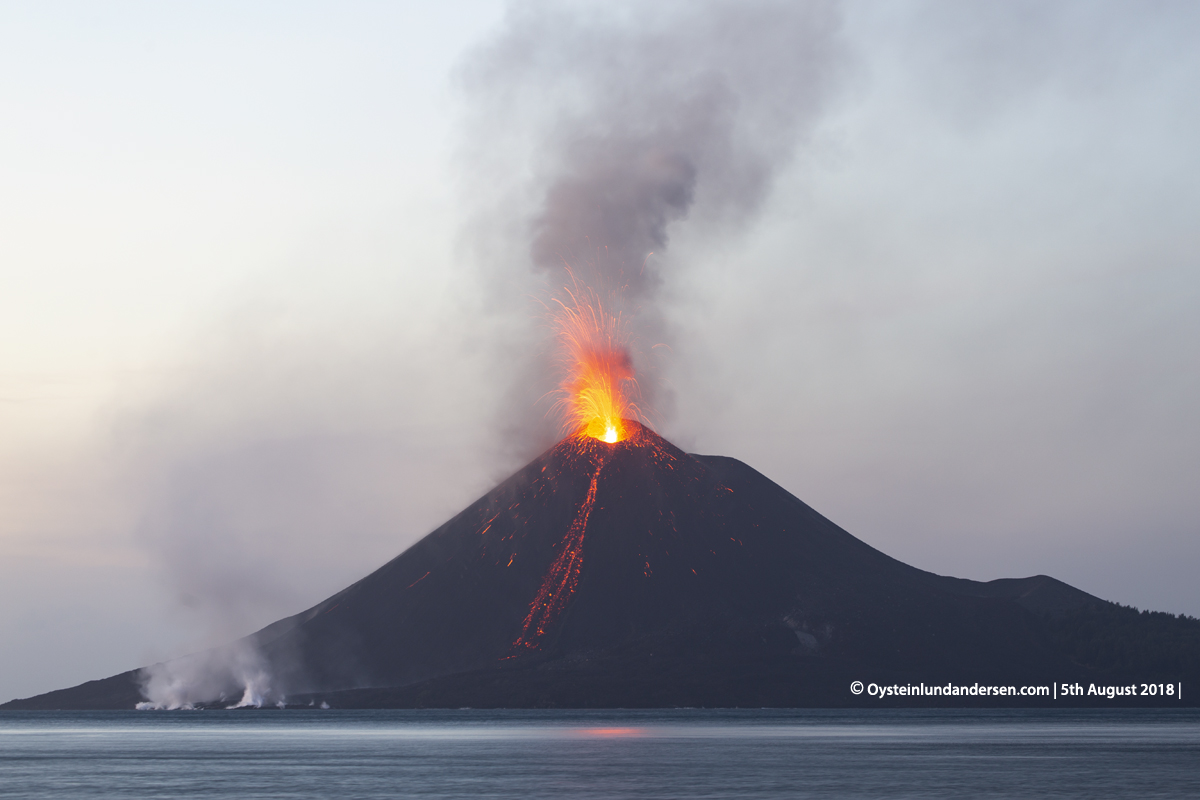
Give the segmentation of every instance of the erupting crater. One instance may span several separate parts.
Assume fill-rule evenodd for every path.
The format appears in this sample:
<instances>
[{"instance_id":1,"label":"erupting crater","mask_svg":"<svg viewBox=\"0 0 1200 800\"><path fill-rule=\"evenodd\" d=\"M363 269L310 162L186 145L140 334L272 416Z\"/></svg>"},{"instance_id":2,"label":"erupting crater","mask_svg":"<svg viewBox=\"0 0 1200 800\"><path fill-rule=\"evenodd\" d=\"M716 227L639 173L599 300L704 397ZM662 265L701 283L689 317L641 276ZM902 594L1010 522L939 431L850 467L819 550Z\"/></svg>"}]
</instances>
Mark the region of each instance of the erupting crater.
<instances>
[{"instance_id":1,"label":"erupting crater","mask_svg":"<svg viewBox=\"0 0 1200 800\"><path fill-rule=\"evenodd\" d=\"M236 642L228 651L251 653L272 687L262 702L332 707L539 707L822 706L878 702L849 693L850 680L862 676L882 684L914 680L1033 685L1050 680L1132 682L1151 672L1149 659L1175 658L1183 680L1199 680L1200 622L1154 622L1045 576L981 583L935 575L899 562L862 542L747 465L730 458L685 453L642 423L629 336L620 314L611 312L592 291L576 287L551 306L562 376L553 395L565 435L557 444L376 571L317 605ZM10 708L130 708L144 700L161 707L223 707L250 690L238 665L204 653L6 705ZM1117 669L1079 632L1099 629L1121 656L1146 650L1139 642L1163 642L1145 660ZM153 696L156 685L174 687L177 705ZM595 735L636 735L623 729L596 729ZM188 679L201 666L204 681Z\"/></svg>"},{"instance_id":2,"label":"erupting crater","mask_svg":"<svg viewBox=\"0 0 1200 800\"><path fill-rule=\"evenodd\" d=\"M554 408L561 415L564 427L610 444L621 441L627 437L627 419L641 417L637 402L638 388L630 350L630 337L620 314L608 311L594 291L577 286L565 289L562 298L556 298L550 310L559 348L559 364L561 376Z\"/></svg>"}]
</instances>

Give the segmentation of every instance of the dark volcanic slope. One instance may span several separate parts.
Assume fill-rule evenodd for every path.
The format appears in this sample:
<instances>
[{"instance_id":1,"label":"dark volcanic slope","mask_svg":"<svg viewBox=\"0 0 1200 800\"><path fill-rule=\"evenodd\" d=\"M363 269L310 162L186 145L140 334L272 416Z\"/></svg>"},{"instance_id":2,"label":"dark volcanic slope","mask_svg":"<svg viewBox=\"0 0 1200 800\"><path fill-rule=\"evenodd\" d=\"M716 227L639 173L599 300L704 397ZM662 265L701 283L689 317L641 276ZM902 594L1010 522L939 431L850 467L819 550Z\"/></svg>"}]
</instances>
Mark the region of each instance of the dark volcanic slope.
<instances>
[{"instance_id":1,"label":"dark volcanic slope","mask_svg":"<svg viewBox=\"0 0 1200 800\"><path fill-rule=\"evenodd\" d=\"M568 438L382 568L317 606L249 637L270 677L268 696L359 706L513 706L838 705L867 700L848 694L851 680L1020 685L1082 680L1187 681L1200 661L1200 623L1164 614L1152 621L1044 576L982 583L938 576L907 566L862 543L750 467L730 458L688 455L636 423L631 438L612 446L583 436ZM135 673L8 704L25 708L129 707L141 699ZM243 694L236 669L209 679L208 696L191 695L194 702L226 702Z\"/></svg>"}]
</instances>

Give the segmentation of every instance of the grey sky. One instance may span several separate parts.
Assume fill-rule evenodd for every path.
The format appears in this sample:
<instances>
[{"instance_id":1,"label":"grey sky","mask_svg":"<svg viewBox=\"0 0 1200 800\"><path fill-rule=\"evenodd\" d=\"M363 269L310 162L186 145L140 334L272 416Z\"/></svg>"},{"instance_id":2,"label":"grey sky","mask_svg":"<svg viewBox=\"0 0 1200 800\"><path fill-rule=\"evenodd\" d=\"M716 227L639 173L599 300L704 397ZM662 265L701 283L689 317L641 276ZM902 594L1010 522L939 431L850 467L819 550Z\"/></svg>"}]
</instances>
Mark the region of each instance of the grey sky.
<instances>
[{"instance_id":1,"label":"grey sky","mask_svg":"<svg viewBox=\"0 0 1200 800\"><path fill-rule=\"evenodd\" d=\"M398 4L277 5L40 4L0 9L0 173L0 537L0 696L6 699L113 673L244 632L323 598L399 552L517 465L499 430L514 374L499 348L537 338L514 220L480 222L505 187L528 187L528 161L480 158L474 127L486 105L461 89L462 65L502 31L500 4ZM1195 569L1200 562L1200 321L1200 154L1200 14L1191 3L943 3L851 3L835 9L838 76L752 215L725 227L699 211L670 223L657 300L673 349L656 367L671 390L661 430L685 448L740 457L869 543L922 568L978 579L1048 573L1112 601L1200 615ZM501 154L541 121L520 116L496 128Z\"/></svg>"}]
</instances>

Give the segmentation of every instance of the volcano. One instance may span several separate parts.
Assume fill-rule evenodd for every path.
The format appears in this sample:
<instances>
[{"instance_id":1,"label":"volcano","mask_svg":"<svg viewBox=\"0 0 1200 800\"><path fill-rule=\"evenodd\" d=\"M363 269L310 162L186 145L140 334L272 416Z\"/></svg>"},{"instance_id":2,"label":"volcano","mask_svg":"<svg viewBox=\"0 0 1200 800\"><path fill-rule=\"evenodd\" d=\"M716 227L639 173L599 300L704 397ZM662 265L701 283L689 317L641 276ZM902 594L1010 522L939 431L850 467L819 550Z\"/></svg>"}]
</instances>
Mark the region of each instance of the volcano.
<instances>
[{"instance_id":1,"label":"volcano","mask_svg":"<svg viewBox=\"0 0 1200 800\"><path fill-rule=\"evenodd\" d=\"M565 439L377 571L308 610L275 623L237 643L243 670L214 655L203 682L184 687L176 704L225 706L243 700L354 707L517 707L838 706L880 702L849 690L852 682L1023 686L1075 682L1185 682L1200 676L1200 621L1118 607L1047 576L979 582L935 575L902 563L865 544L750 467L732 458L687 454L644 426L625 419L624 438L612 444L581 431ZM189 673L184 659L7 704L7 708L131 708L146 698L148 676ZM253 688L245 678L247 662L258 677ZM1003 699L1026 705L1047 700Z\"/></svg>"}]
</instances>

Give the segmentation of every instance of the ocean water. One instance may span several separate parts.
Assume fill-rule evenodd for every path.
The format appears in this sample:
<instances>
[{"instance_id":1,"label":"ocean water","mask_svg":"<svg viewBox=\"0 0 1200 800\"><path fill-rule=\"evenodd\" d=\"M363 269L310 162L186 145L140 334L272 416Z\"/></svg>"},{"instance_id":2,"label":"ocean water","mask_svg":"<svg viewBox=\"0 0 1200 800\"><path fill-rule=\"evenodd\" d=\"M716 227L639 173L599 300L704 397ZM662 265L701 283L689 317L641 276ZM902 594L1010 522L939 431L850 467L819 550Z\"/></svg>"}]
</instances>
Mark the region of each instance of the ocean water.
<instances>
[{"instance_id":1,"label":"ocean water","mask_svg":"<svg viewBox=\"0 0 1200 800\"><path fill-rule=\"evenodd\" d=\"M0 798L556 798L1153 798L1200 798L1200 709L1095 711L1021 710L710 711L386 711L0 712Z\"/></svg>"}]
</instances>

